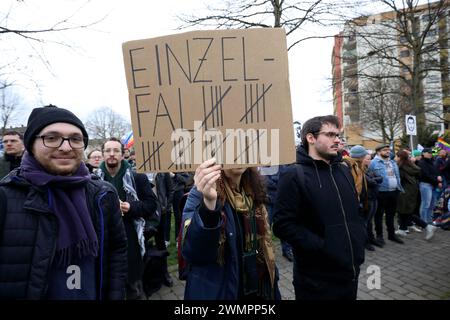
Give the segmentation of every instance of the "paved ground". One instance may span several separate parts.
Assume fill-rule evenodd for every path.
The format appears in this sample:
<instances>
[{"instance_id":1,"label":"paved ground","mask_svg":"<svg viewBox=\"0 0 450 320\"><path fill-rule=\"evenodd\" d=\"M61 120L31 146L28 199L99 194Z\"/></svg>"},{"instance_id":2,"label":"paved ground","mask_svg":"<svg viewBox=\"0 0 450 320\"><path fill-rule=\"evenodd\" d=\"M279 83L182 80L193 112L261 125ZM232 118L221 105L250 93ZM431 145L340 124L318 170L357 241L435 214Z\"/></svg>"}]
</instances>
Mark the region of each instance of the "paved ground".
<instances>
[{"instance_id":1,"label":"paved ground","mask_svg":"<svg viewBox=\"0 0 450 320\"><path fill-rule=\"evenodd\" d=\"M366 251L366 262L361 268L359 283L358 299L365 300L450 300L450 232L439 229L433 239L428 242L424 240L424 233L410 233L405 239L405 244L401 245L388 241L384 247L373 252ZM281 256L279 242L276 246L277 263L280 273L279 287L284 300L294 300L294 293L292 283L292 264ZM156 293L151 296L149 300L183 300L184 288L184 282L177 279L177 272L176 268L170 268L175 285L171 288L163 287ZM377 274L381 275L378 283L376 279Z\"/></svg>"}]
</instances>

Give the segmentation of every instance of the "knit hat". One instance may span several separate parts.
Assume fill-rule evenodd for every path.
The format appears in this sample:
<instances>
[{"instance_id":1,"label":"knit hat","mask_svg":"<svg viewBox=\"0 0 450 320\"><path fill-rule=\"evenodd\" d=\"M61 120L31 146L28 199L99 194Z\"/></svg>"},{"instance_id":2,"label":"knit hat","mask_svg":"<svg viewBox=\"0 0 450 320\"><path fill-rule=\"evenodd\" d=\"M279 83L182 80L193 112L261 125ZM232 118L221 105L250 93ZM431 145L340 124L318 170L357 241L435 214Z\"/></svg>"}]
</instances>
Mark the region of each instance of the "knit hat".
<instances>
[{"instance_id":1,"label":"knit hat","mask_svg":"<svg viewBox=\"0 0 450 320\"><path fill-rule=\"evenodd\" d=\"M377 152L382 149L388 147L389 149L390 145L385 143L381 143L377 145L375 149L376 153Z\"/></svg>"},{"instance_id":2,"label":"knit hat","mask_svg":"<svg viewBox=\"0 0 450 320\"><path fill-rule=\"evenodd\" d=\"M24 134L24 144L27 151L32 155L32 145L36 137L43 128L51 124L59 122L68 123L74 125L79 128L82 132L83 136L88 139L88 134L83 124L80 119L68 110L51 105L46 106L33 109L28 119L27 128ZM86 142L85 149L87 146Z\"/></svg>"},{"instance_id":3,"label":"knit hat","mask_svg":"<svg viewBox=\"0 0 450 320\"><path fill-rule=\"evenodd\" d=\"M367 155L368 154L367 150L363 147L359 145L354 145L350 150L350 156L353 158L361 158Z\"/></svg>"},{"instance_id":4,"label":"knit hat","mask_svg":"<svg viewBox=\"0 0 450 320\"><path fill-rule=\"evenodd\" d=\"M417 150L413 150L412 154L414 158L415 157L416 157L421 155L421 151Z\"/></svg>"}]
</instances>

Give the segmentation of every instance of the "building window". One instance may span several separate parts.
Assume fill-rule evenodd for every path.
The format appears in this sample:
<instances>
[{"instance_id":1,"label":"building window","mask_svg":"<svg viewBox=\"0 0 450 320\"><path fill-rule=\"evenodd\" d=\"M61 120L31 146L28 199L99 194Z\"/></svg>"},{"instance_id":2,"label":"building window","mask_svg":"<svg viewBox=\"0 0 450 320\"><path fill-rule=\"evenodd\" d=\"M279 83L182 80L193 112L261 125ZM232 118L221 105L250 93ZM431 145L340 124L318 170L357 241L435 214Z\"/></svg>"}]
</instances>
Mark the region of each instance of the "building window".
<instances>
[{"instance_id":1,"label":"building window","mask_svg":"<svg viewBox=\"0 0 450 320\"><path fill-rule=\"evenodd\" d=\"M407 73L411 72L410 71L408 66L403 66L401 70L403 71L401 72Z\"/></svg>"},{"instance_id":2,"label":"building window","mask_svg":"<svg viewBox=\"0 0 450 320\"><path fill-rule=\"evenodd\" d=\"M428 84L432 84L439 83L441 82L440 75L433 74L431 75L430 75L426 77L426 81Z\"/></svg>"},{"instance_id":3,"label":"building window","mask_svg":"<svg viewBox=\"0 0 450 320\"><path fill-rule=\"evenodd\" d=\"M400 53L400 57L409 57L410 55L410 54L409 50L402 50Z\"/></svg>"},{"instance_id":4,"label":"building window","mask_svg":"<svg viewBox=\"0 0 450 320\"><path fill-rule=\"evenodd\" d=\"M439 67L439 60L431 58L427 60L424 60L424 66L427 68L434 68Z\"/></svg>"},{"instance_id":5,"label":"building window","mask_svg":"<svg viewBox=\"0 0 450 320\"><path fill-rule=\"evenodd\" d=\"M430 21L430 17L431 18L429 14L426 14L422 16L422 20L423 22L427 22Z\"/></svg>"},{"instance_id":6,"label":"building window","mask_svg":"<svg viewBox=\"0 0 450 320\"><path fill-rule=\"evenodd\" d=\"M437 29L430 29L427 34L427 36L431 36L429 37L433 36L436 36L437 31L435 30Z\"/></svg>"}]
</instances>

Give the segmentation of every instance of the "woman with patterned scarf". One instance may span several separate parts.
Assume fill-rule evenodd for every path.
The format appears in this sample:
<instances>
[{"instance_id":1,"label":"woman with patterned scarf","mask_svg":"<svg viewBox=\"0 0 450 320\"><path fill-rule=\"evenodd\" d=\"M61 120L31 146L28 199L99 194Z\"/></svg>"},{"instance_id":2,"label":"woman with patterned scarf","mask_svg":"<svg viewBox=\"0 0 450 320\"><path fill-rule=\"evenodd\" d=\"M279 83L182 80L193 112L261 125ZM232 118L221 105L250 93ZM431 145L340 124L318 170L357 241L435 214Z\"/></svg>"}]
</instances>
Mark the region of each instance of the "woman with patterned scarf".
<instances>
[{"instance_id":1,"label":"woman with patterned scarf","mask_svg":"<svg viewBox=\"0 0 450 320\"><path fill-rule=\"evenodd\" d=\"M281 299L278 287L278 272L276 266L268 215L264 204L266 197L263 181L256 168L242 168L221 170L221 166L215 164L215 159L211 159L201 164L197 169L194 176L195 186L190 192L183 212L182 231L182 253L188 265L185 299L215 299L238 300L236 299L270 300Z\"/></svg>"}]
</instances>

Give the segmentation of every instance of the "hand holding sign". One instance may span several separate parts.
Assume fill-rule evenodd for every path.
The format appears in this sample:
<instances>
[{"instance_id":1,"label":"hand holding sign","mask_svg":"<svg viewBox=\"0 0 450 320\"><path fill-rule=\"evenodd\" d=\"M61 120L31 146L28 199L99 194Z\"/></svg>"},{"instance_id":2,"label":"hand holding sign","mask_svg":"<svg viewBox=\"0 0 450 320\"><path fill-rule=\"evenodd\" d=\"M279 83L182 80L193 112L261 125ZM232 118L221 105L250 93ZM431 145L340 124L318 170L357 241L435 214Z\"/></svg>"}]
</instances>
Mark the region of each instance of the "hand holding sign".
<instances>
[{"instance_id":1,"label":"hand holding sign","mask_svg":"<svg viewBox=\"0 0 450 320\"><path fill-rule=\"evenodd\" d=\"M217 197L216 185L215 184L219 178L221 174L221 166L216 164L216 159L212 158L202 163L196 170L194 177L194 182L197 190L203 194L203 199L206 207L210 210L214 210L215 208Z\"/></svg>"}]
</instances>

